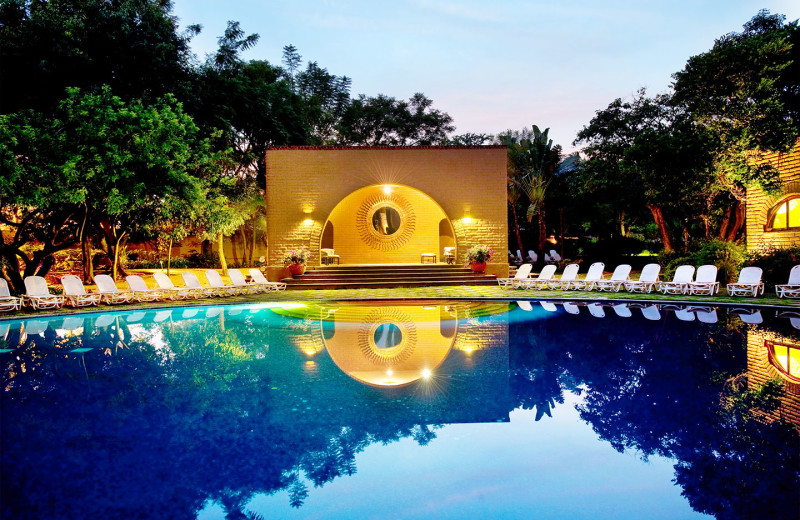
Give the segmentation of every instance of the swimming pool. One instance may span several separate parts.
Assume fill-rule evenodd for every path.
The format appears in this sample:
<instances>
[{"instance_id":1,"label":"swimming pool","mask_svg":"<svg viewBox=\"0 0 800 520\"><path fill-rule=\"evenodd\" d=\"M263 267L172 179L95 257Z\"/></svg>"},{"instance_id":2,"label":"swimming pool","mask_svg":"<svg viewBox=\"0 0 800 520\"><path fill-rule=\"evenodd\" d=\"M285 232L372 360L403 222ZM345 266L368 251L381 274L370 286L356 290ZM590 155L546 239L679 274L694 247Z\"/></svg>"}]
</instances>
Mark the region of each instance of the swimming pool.
<instances>
[{"instance_id":1,"label":"swimming pool","mask_svg":"<svg viewBox=\"0 0 800 520\"><path fill-rule=\"evenodd\" d=\"M338 303L296 303L162 309L0 321L0 361L3 367L2 419L2 518L415 518L434 515L439 518L704 518L790 517L798 511L800 393L797 315L775 316L775 311L537 302Z\"/></svg>"}]
</instances>

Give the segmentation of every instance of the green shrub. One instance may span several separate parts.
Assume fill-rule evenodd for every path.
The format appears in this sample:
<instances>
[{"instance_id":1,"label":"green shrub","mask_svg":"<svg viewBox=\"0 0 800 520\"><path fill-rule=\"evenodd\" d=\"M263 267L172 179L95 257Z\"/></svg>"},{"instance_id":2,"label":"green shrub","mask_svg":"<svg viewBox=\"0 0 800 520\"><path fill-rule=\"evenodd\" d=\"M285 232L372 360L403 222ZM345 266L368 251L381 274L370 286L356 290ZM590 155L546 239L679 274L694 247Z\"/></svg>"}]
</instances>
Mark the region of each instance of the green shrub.
<instances>
[{"instance_id":1,"label":"green shrub","mask_svg":"<svg viewBox=\"0 0 800 520\"><path fill-rule=\"evenodd\" d=\"M188 268L218 268L220 265L220 260L217 252L201 253L194 251L186 259Z\"/></svg>"},{"instance_id":2,"label":"green shrub","mask_svg":"<svg viewBox=\"0 0 800 520\"><path fill-rule=\"evenodd\" d=\"M784 248L777 248L770 246L765 246L749 253L746 262L748 266L757 266L763 269L762 280L768 289L772 289L777 284L785 284L788 280L790 270L795 265L800 264L800 246Z\"/></svg>"},{"instance_id":3,"label":"green shrub","mask_svg":"<svg viewBox=\"0 0 800 520\"><path fill-rule=\"evenodd\" d=\"M698 243L696 248L688 253L668 252L662 251L658 256L659 265L662 265L661 280L671 280L677 267L685 264L697 267L708 264L718 267L718 280L722 283L736 278L739 271L747 259L746 251L744 247L735 243L718 240L709 240Z\"/></svg>"}]
</instances>

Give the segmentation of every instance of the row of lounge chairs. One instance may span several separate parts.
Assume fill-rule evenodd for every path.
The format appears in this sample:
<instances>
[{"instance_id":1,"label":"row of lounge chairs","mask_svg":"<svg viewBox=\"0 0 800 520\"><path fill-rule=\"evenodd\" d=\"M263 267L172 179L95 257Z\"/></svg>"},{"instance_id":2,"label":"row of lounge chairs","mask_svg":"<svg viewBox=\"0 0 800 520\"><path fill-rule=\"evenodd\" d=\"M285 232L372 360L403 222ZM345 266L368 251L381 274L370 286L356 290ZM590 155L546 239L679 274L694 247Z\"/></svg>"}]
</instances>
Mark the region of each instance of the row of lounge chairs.
<instances>
[{"instance_id":1,"label":"row of lounge chairs","mask_svg":"<svg viewBox=\"0 0 800 520\"><path fill-rule=\"evenodd\" d=\"M703 265L695 270L694 266L682 265L677 268L671 281L660 281L659 277L661 266L654 263L644 266L637 281L630 278L631 266L627 264L621 264L615 268L610 278L604 278L605 265L600 261L592 264L583 279L578 279L579 265L574 263L567 265L559 278L555 277L556 265L546 265L535 278L531 277L532 264L523 264L517 271L514 277L497 279L500 286L517 289L607 291L619 292L623 289L630 292L649 293L657 291L669 294L713 295L718 293L720 284L717 280L717 267L713 265ZM726 290L730 296L756 296L764 293L764 284L761 280L762 268L752 266L743 268L736 283L727 284ZM788 283L776 285L776 292L779 297L800 298L800 264L791 269Z\"/></svg>"},{"instance_id":2,"label":"row of lounge chairs","mask_svg":"<svg viewBox=\"0 0 800 520\"><path fill-rule=\"evenodd\" d=\"M11 297L6 280L0 278L0 310L18 310L24 305L28 305L34 309L48 309L59 308L65 304L75 307L92 306L100 303L113 304L133 302L148 302L170 300L181 300L255 293L282 290L286 288L286 283L268 281L260 270L254 268L249 270L251 281L247 281L239 269L229 269L228 274L231 281L230 285L224 283L219 273L214 270L207 270L205 274L208 284L204 286L193 272L182 272L184 287L175 286L169 276L161 272L153 272L155 287L150 288L142 277L137 275L130 275L125 278L129 289L120 289L109 275L100 274L93 277L99 292L88 292L79 276L67 275L62 277L63 294L52 294L45 279L40 276L29 276L24 279L26 294L21 297Z\"/></svg>"}]
</instances>

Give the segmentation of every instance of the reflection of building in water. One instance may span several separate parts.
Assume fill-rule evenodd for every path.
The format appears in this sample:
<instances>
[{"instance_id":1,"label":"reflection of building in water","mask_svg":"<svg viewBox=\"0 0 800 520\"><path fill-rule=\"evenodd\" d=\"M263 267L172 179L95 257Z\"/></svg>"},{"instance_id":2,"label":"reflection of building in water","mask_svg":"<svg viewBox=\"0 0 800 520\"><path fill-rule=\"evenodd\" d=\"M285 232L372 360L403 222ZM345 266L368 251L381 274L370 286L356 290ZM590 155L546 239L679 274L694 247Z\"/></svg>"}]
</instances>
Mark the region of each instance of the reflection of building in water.
<instances>
[{"instance_id":1,"label":"reflection of building in water","mask_svg":"<svg viewBox=\"0 0 800 520\"><path fill-rule=\"evenodd\" d=\"M448 314L442 315L442 308L438 306L393 306L354 307L336 314L332 323L332 330L325 334L325 346L334 363L349 376L364 383L377 386L396 386L431 377L450 352L455 335L454 318Z\"/></svg>"},{"instance_id":2,"label":"reflection of building in water","mask_svg":"<svg viewBox=\"0 0 800 520\"><path fill-rule=\"evenodd\" d=\"M774 413L776 417L793 423L800 428L800 343L796 339L765 330L747 332L748 381L750 385L762 385L771 380L778 378L783 382L786 393L782 400L781 407Z\"/></svg>"},{"instance_id":3,"label":"reflection of building in water","mask_svg":"<svg viewBox=\"0 0 800 520\"><path fill-rule=\"evenodd\" d=\"M310 424L322 420L330 408L345 404L349 410L357 410L360 420L384 420L386 412L422 424L507 421L509 411L513 408L509 385L508 323L505 313L509 306L505 304L421 305L392 302L392 305L364 305L339 303L333 309L325 305L309 305L302 309L278 312L298 318L271 340L273 346L288 344L291 348L270 348L270 366L283 368L270 373L274 394L283 405L295 410L290 419ZM394 397L386 401L385 392L390 392ZM477 314L490 316L479 319L471 317Z\"/></svg>"}]
</instances>

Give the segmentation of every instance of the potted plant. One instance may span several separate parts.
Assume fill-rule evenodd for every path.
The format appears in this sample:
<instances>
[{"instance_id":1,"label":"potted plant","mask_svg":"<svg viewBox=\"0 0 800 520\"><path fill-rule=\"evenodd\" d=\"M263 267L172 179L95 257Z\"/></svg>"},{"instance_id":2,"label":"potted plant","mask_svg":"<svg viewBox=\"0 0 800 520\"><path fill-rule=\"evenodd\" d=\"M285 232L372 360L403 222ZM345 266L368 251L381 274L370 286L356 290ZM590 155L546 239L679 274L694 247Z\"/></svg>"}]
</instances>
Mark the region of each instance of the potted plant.
<instances>
[{"instance_id":1,"label":"potted plant","mask_svg":"<svg viewBox=\"0 0 800 520\"><path fill-rule=\"evenodd\" d=\"M296 249L292 249L287 252L284 257L284 263L288 268L292 275L301 275L305 272L307 260L313 257L312 253L303 247Z\"/></svg>"},{"instance_id":2,"label":"potted plant","mask_svg":"<svg viewBox=\"0 0 800 520\"><path fill-rule=\"evenodd\" d=\"M467 256L469 263L465 267L469 266L473 272L484 272L486 268L486 263L492 258L494 253L492 249L484 245L471 246L467 251Z\"/></svg>"}]
</instances>

